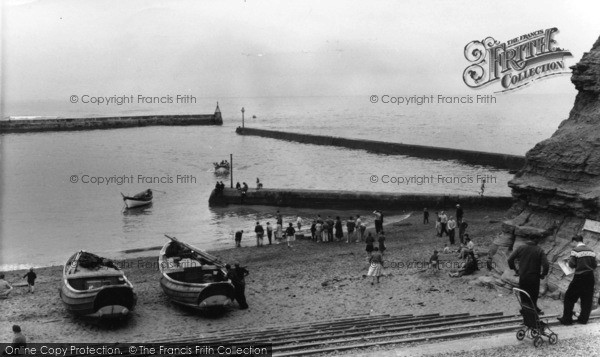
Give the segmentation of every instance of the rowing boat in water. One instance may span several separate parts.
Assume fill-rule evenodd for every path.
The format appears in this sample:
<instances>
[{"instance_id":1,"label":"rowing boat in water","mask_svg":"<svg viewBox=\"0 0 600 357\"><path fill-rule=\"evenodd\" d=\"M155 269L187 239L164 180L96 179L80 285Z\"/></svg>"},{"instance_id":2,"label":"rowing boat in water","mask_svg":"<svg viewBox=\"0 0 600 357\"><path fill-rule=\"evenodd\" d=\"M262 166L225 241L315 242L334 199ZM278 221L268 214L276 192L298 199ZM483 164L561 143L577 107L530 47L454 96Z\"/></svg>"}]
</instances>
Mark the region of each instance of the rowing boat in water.
<instances>
[{"instance_id":1,"label":"rowing boat in water","mask_svg":"<svg viewBox=\"0 0 600 357\"><path fill-rule=\"evenodd\" d=\"M224 160L219 163L215 162L213 164L214 168L214 172L217 174L225 174L229 173L230 169L230 164L228 161Z\"/></svg>"},{"instance_id":2,"label":"rowing boat in water","mask_svg":"<svg viewBox=\"0 0 600 357\"><path fill-rule=\"evenodd\" d=\"M70 257L64 266L62 283L60 291L60 296L67 309L75 315L88 317L112 319L126 317L134 307L137 301L137 297L133 290L133 286L122 271L109 260L84 251L79 251Z\"/></svg>"},{"instance_id":3,"label":"rowing boat in water","mask_svg":"<svg viewBox=\"0 0 600 357\"><path fill-rule=\"evenodd\" d=\"M132 208L147 205L152 203L153 195L151 188L137 194L133 196L126 196L121 193L124 201L127 208Z\"/></svg>"},{"instance_id":4,"label":"rowing boat in water","mask_svg":"<svg viewBox=\"0 0 600 357\"><path fill-rule=\"evenodd\" d=\"M160 285L167 296L175 303L197 309L223 308L231 304L234 298L234 288L232 284L227 278L227 271L222 263L215 257L192 246L182 242L173 237L167 236L170 240L163 247L159 255L159 267L161 272Z\"/></svg>"}]
</instances>

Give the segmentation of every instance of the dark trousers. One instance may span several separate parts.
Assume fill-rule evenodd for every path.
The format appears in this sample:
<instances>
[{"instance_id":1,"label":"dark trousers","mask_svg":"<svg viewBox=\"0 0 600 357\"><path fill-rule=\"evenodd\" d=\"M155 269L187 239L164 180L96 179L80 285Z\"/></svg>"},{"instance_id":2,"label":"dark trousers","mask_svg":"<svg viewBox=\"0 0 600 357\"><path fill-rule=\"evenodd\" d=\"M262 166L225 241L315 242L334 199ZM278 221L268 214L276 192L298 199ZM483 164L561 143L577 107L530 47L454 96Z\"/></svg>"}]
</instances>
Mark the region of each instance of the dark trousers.
<instances>
[{"instance_id":1,"label":"dark trousers","mask_svg":"<svg viewBox=\"0 0 600 357\"><path fill-rule=\"evenodd\" d=\"M464 240L465 228L464 228L460 226L459 227L459 237L460 243L464 243Z\"/></svg>"},{"instance_id":2,"label":"dark trousers","mask_svg":"<svg viewBox=\"0 0 600 357\"><path fill-rule=\"evenodd\" d=\"M442 221L441 226L441 231L440 236L444 236L443 235L445 232L447 236L448 234L447 227L447 223L443 223Z\"/></svg>"},{"instance_id":3,"label":"dark trousers","mask_svg":"<svg viewBox=\"0 0 600 357\"><path fill-rule=\"evenodd\" d=\"M534 308L538 309L537 304L538 298L539 296L540 280L539 276L523 276L525 277L520 277L519 282L519 289L521 289L528 293L531 298L532 302L533 302ZM526 304L530 301L526 296L521 296L522 302Z\"/></svg>"},{"instance_id":4,"label":"dark trousers","mask_svg":"<svg viewBox=\"0 0 600 357\"><path fill-rule=\"evenodd\" d=\"M447 231L447 233L449 237L450 244L455 244L455 229L451 229Z\"/></svg>"},{"instance_id":5,"label":"dark trousers","mask_svg":"<svg viewBox=\"0 0 600 357\"><path fill-rule=\"evenodd\" d=\"M375 227L377 235L380 231L382 231L383 230L382 225L382 221L380 220L376 220L374 221L375 223Z\"/></svg>"},{"instance_id":6,"label":"dark trousers","mask_svg":"<svg viewBox=\"0 0 600 357\"><path fill-rule=\"evenodd\" d=\"M268 241L269 241L269 245L273 244L272 243L272 235L273 235L272 231L269 231L268 229L267 233Z\"/></svg>"},{"instance_id":7,"label":"dark trousers","mask_svg":"<svg viewBox=\"0 0 600 357\"><path fill-rule=\"evenodd\" d=\"M581 323L587 323L588 321L592 306L595 281L593 272L575 275L565 294L564 301L563 319L567 321L572 321L573 308L576 301L580 299L581 307L581 311L578 320Z\"/></svg>"},{"instance_id":8,"label":"dark trousers","mask_svg":"<svg viewBox=\"0 0 600 357\"><path fill-rule=\"evenodd\" d=\"M248 305L246 301L245 292L245 284L234 284L235 294L235 298L241 308L244 309L248 308Z\"/></svg>"},{"instance_id":9,"label":"dark trousers","mask_svg":"<svg viewBox=\"0 0 600 357\"><path fill-rule=\"evenodd\" d=\"M423 220L423 224L425 224L429 223L429 219L428 215L424 215Z\"/></svg>"}]
</instances>

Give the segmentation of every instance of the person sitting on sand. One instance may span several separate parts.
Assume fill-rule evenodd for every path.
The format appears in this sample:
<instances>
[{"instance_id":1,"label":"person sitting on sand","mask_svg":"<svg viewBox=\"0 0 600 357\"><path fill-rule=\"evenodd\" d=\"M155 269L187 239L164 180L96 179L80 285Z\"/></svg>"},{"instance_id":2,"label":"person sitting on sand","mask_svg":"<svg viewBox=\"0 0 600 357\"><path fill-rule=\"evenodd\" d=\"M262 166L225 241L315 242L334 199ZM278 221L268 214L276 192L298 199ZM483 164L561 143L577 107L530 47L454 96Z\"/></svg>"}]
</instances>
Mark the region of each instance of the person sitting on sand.
<instances>
[{"instance_id":1,"label":"person sitting on sand","mask_svg":"<svg viewBox=\"0 0 600 357\"><path fill-rule=\"evenodd\" d=\"M366 239L366 249L365 249L368 254L369 259L370 258L374 249L374 245L375 239L372 235L370 231Z\"/></svg>"},{"instance_id":2,"label":"person sitting on sand","mask_svg":"<svg viewBox=\"0 0 600 357\"><path fill-rule=\"evenodd\" d=\"M449 249L448 244L445 244L443 251L444 254L449 254L450 252L450 247Z\"/></svg>"},{"instance_id":3,"label":"person sitting on sand","mask_svg":"<svg viewBox=\"0 0 600 357\"><path fill-rule=\"evenodd\" d=\"M468 234L465 234L466 247L469 251L474 252L475 245L473 241L470 238Z\"/></svg>"},{"instance_id":4,"label":"person sitting on sand","mask_svg":"<svg viewBox=\"0 0 600 357\"><path fill-rule=\"evenodd\" d=\"M0 274L0 299L4 299L8 298L9 295L13 288L5 279L5 274L1 273L3 274Z\"/></svg>"},{"instance_id":5,"label":"person sitting on sand","mask_svg":"<svg viewBox=\"0 0 600 357\"><path fill-rule=\"evenodd\" d=\"M34 293L34 288L35 280L37 277L37 276L34 271L33 267L31 268L30 268L29 272L24 275L23 278L27 278L27 281L30 293Z\"/></svg>"},{"instance_id":6,"label":"person sitting on sand","mask_svg":"<svg viewBox=\"0 0 600 357\"><path fill-rule=\"evenodd\" d=\"M263 188L263 184L260 181L258 177L257 177L256 181L257 185L257 190L261 189Z\"/></svg>"},{"instance_id":7,"label":"person sitting on sand","mask_svg":"<svg viewBox=\"0 0 600 357\"><path fill-rule=\"evenodd\" d=\"M239 192L241 189L241 185L238 181L236 184L236 188Z\"/></svg>"},{"instance_id":8,"label":"person sitting on sand","mask_svg":"<svg viewBox=\"0 0 600 357\"><path fill-rule=\"evenodd\" d=\"M292 223L290 222L288 227L286 230L287 245L288 247L292 247L291 242L292 241L294 240L295 232L296 232L294 228Z\"/></svg>"},{"instance_id":9,"label":"person sitting on sand","mask_svg":"<svg viewBox=\"0 0 600 357\"><path fill-rule=\"evenodd\" d=\"M436 250L435 249L429 261L429 267L437 270L439 267L439 260L438 251Z\"/></svg>"},{"instance_id":10,"label":"person sitting on sand","mask_svg":"<svg viewBox=\"0 0 600 357\"><path fill-rule=\"evenodd\" d=\"M466 275L470 275L474 273L475 271L479 270L478 267L478 263L476 258L473 252L470 252L467 257L467 260L463 267L459 270L455 272L450 272L449 275L451 277L460 277Z\"/></svg>"},{"instance_id":11,"label":"person sitting on sand","mask_svg":"<svg viewBox=\"0 0 600 357\"><path fill-rule=\"evenodd\" d=\"M369 260L370 266L368 271L367 276L371 276L374 278L370 285L374 285L375 281L379 284L380 277L382 274L383 258L377 247L374 247L372 254Z\"/></svg>"},{"instance_id":12,"label":"person sitting on sand","mask_svg":"<svg viewBox=\"0 0 600 357\"><path fill-rule=\"evenodd\" d=\"M22 334L21 329L19 325L13 325L12 328L14 335L12 342L11 347L16 349L20 348L24 348L27 346L26 337ZM22 354L20 353L15 353L18 354Z\"/></svg>"},{"instance_id":13,"label":"person sitting on sand","mask_svg":"<svg viewBox=\"0 0 600 357\"><path fill-rule=\"evenodd\" d=\"M464 244L461 244L461 245L457 251L458 253L458 258L466 261L466 258L467 260L469 254L468 250Z\"/></svg>"}]
</instances>

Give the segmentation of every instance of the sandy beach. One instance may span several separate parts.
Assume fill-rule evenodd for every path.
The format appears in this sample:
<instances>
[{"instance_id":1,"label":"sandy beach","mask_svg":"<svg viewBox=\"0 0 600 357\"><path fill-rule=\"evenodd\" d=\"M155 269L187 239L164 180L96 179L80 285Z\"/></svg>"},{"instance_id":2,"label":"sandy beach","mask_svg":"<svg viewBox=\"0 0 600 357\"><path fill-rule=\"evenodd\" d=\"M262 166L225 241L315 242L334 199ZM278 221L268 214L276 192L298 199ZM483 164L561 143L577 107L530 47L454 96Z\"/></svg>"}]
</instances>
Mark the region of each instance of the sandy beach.
<instances>
[{"instance_id":1,"label":"sandy beach","mask_svg":"<svg viewBox=\"0 0 600 357\"><path fill-rule=\"evenodd\" d=\"M371 278L366 277L368 266L364 243L357 244L341 242L325 243L297 240L290 249L285 244L255 247L254 235L244 235L241 248L233 248L212 253L225 262L239 261L251 271L247 283L248 310L239 310L236 304L221 316L208 316L171 304L160 288L156 255L116 262L122 267L133 284L138 297L138 304L127 322L117 327L108 327L73 317L65 309L58 295L62 266L37 269L36 294L28 294L26 286L16 287L8 300L0 300L1 321L0 340L7 342L12 339L11 325L19 324L30 342L141 342L190 336L201 338L203 334L230 329L261 327L337 318L365 314L483 313L500 311L509 314L518 313L517 302L507 290L499 288L490 289L472 284L472 280L490 273L484 268L474 275L460 278L450 278L445 267L435 274L422 271L423 262L427 262L434 249L441 250L449 239L436 237L433 221L424 226L421 212L414 212L407 220L385 226L388 250L384 254L385 263L384 276L379 285L371 286ZM506 210L493 210L469 211L467 206L465 217L470 224L468 232L475 242L477 251L486 253L493 236L498 233ZM548 313L560 313L562 302L543 298L538 303ZM6 273L8 282L24 283L23 275L26 271L11 271ZM442 261L457 262L456 254L439 254Z\"/></svg>"}]
</instances>

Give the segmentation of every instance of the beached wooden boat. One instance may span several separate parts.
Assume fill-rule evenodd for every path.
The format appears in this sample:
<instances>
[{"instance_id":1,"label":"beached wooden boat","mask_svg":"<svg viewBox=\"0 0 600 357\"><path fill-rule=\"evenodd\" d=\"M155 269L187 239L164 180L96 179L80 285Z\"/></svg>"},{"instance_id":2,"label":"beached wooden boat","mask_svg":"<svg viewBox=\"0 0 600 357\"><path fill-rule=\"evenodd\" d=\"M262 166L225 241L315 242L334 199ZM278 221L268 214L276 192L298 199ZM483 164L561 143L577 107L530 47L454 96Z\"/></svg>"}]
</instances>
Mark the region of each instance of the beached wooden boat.
<instances>
[{"instance_id":1,"label":"beached wooden boat","mask_svg":"<svg viewBox=\"0 0 600 357\"><path fill-rule=\"evenodd\" d=\"M229 173L230 169L230 164L228 161L224 160L219 163L215 162L213 163L214 167L214 172L217 174L224 174Z\"/></svg>"},{"instance_id":2,"label":"beached wooden boat","mask_svg":"<svg viewBox=\"0 0 600 357\"><path fill-rule=\"evenodd\" d=\"M180 241L173 237L166 236L171 240L163 246L159 256L159 267L161 272L160 285L167 296L175 303L198 309L205 309L226 307L231 304L234 298L234 288L230 281L226 278L227 272L223 264L215 257L194 247Z\"/></svg>"},{"instance_id":3,"label":"beached wooden boat","mask_svg":"<svg viewBox=\"0 0 600 357\"><path fill-rule=\"evenodd\" d=\"M151 188L137 194L133 196L126 196L121 193L124 201L127 208L131 208L143 206L152 203L153 195Z\"/></svg>"},{"instance_id":4,"label":"beached wooden boat","mask_svg":"<svg viewBox=\"0 0 600 357\"><path fill-rule=\"evenodd\" d=\"M137 301L137 296L133 291L133 287L122 271L110 261L88 252L80 251L71 256L66 263L63 272L62 285L60 291L60 296L67 309L72 313L79 316L114 319L115 318L125 318L134 307Z\"/></svg>"}]
</instances>

